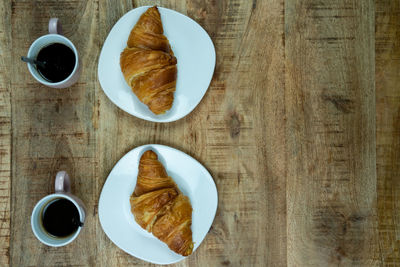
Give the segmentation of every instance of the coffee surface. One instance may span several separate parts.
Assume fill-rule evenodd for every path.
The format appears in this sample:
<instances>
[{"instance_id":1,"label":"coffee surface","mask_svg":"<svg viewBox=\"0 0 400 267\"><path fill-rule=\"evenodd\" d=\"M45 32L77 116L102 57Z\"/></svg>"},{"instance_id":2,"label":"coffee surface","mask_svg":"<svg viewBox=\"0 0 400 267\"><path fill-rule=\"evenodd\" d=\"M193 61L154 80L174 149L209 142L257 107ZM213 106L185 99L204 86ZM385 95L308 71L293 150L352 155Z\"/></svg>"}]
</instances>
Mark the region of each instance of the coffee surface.
<instances>
[{"instance_id":1,"label":"coffee surface","mask_svg":"<svg viewBox=\"0 0 400 267\"><path fill-rule=\"evenodd\" d=\"M42 220L44 229L51 235L57 237L65 237L75 232L78 228L80 224L80 219L79 212L74 204L70 200L60 198L55 200L51 202L44 208Z\"/></svg>"},{"instance_id":2,"label":"coffee surface","mask_svg":"<svg viewBox=\"0 0 400 267\"><path fill-rule=\"evenodd\" d=\"M37 60L45 63L44 67L37 65L37 69L43 78L50 82L54 83L62 81L66 79L72 72L75 66L75 55L72 49L65 45L60 43L53 43L41 49L38 54Z\"/></svg>"}]
</instances>

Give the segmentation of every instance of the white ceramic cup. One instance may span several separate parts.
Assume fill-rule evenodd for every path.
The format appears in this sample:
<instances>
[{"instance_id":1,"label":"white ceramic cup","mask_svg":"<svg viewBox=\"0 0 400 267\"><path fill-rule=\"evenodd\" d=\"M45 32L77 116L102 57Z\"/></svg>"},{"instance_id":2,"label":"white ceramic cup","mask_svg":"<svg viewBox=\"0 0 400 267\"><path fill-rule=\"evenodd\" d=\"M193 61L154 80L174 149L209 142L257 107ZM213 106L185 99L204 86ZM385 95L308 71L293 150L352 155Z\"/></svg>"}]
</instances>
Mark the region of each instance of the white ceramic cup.
<instances>
[{"instance_id":1,"label":"white ceramic cup","mask_svg":"<svg viewBox=\"0 0 400 267\"><path fill-rule=\"evenodd\" d=\"M83 202L75 196L71 194L70 189L70 180L68 175L65 171L61 171L57 173L55 180L55 193L47 196L43 198L37 203L32 212L31 220L31 224L33 232L37 239L48 246L57 247L63 246L68 244L72 242L79 234L83 226L85 219L85 208ZM81 226L79 226L77 230L69 236L60 238L61 237L55 237L51 235L44 229L42 221L43 213L44 209L48 204L56 199L60 199L61 198L66 199L72 202L76 207L79 213L80 217Z\"/></svg>"},{"instance_id":2,"label":"white ceramic cup","mask_svg":"<svg viewBox=\"0 0 400 267\"><path fill-rule=\"evenodd\" d=\"M74 68L72 72L67 78L62 81L53 83L48 81L41 76L34 65L27 63L29 71L36 80L41 83L49 87L56 88L65 88L70 86L77 82L79 78L81 71L81 67L80 61L77 50L72 42L67 38L61 35L62 31L60 22L59 22L58 18L51 18L49 22L49 34L42 36L35 40L29 48L27 57L30 58L36 59L38 54L41 49L51 44L56 43L60 43L65 45L72 49L75 55L75 64Z\"/></svg>"}]
</instances>

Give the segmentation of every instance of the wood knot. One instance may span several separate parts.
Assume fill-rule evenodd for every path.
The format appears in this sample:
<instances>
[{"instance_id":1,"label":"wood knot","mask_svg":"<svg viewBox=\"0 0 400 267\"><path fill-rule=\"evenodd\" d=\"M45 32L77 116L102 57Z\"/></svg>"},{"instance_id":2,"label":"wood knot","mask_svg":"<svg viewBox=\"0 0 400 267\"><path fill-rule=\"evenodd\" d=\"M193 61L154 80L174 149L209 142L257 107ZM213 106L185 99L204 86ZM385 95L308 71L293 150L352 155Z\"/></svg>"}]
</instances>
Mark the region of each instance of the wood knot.
<instances>
[{"instance_id":1,"label":"wood knot","mask_svg":"<svg viewBox=\"0 0 400 267\"><path fill-rule=\"evenodd\" d=\"M237 225L239 222L239 221L236 211L234 214L234 220Z\"/></svg>"},{"instance_id":2,"label":"wood knot","mask_svg":"<svg viewBox=\"0 0 400 267\"><path fill-rule=\"evenodd\" d=\"M347 256L347 255L344 249L340 246L338 246L338 248L337 246L335 250L336 254L336 258L339 263L342 259L342 258Z\"/></svg>"},{"instance_id":3,"label":"wood knot","mask_svg":"<svg viewBox=\"0 0 400 267\"><path fill-rule=\"evenodd\" d=\"M329 95L331 96L326 95L322 95L322 99L325 101L331 102L335 107L338 110L342 112L347 114L352 112L353 107L353 101L349 99L346 99L341 96L337 95Z\"/></svg>"},{"instance_id":4,"label":"wood knot","mask_svg":"<svg viewBox=\"0 0 400 267\"><path fill-rule=\"evenodd\" d=\"M229 121L230 135L232 138L236 138L240 133L240 122L238 114L236 112L232 112L229 117Z\"/></svg>"},{"instance_id":5,"label":"wood knot","mask_svg":"<svg viewBox=\"0 0 400 267\"><path fill-rule=\"evenodd\" d=\"M350 259L351 261L356 262L362 250L362 244L368 241L364 239L365 236L366 216L359 213L355 213L347 210L345 206L336 203L328 206L319 206L313 216L313 225L309 232L312 236L313 241L316 243L316 246L324 248L327 252L332 262L339 264L346 258Z\"/></svg>"},{"instance_id":6,"label":"wood knot","mask_svg":"<svg viewBox=\"0 0 400 267\"><path fill-rule=\"evenodd\" d=\"M198 12L199 18L203 18L204 19L207 15L207 11L203 8L201 8Z\"/></svg>"},{"instance_id":7,"label":"wood knot","mask_svg":"<svg viewBox=\"0 0 400 267\"><path fill-rule=\"evenodd\" d=\"M228 266L232 263L228 260L224 260L226 261L222 261L221 264L225 266Z\"/></svg>"}]
</instances>

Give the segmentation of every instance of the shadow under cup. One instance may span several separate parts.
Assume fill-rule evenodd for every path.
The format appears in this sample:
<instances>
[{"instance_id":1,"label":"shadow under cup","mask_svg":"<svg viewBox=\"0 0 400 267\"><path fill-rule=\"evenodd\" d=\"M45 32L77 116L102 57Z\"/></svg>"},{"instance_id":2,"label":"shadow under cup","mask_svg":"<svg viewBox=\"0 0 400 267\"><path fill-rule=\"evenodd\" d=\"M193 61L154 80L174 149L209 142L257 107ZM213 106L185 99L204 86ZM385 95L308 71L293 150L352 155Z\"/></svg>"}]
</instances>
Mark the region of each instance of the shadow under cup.
<instances>
[{"instance_id":1,"label":"shadow under cup","mask_svg":"<svg viewBox=\"0 0 400 267\"><path fill-rule=\"evenodd\" d=\"M79 234L83 226L79 226L76 231L68 236L64 237L55 237L49 234L44 228L42 220L44 209L49 203L57 199L66 199L70 201L74 204L77 209L79 213L80 221L83 222L85 218L84 217L84 213L81 208L75 200L71 197L65 194L55 193L57 194L52 194L45 197L38 202L34 208L32 213L31 222L32 229L36 237L43 243L49 246L58 247L66 245L72 242Z\"/></svg>"},{"instance_id":2,"label":"shadow under cup","mask_svg":"<svg viewBox=\"0 0 400 267\"><path fill-rule=\"evenodd\" d=\"M39 82L47 86L55 88L64 88L70 86L75 83L78 79L80 75L80 64L78 54L76 49L72 42L64 36L57 34L48 34L43 36L42 36L34 41L30 47L28 51L28 58L36 59L39 52L45 47L52 44L56 43L60 43L65 45L71 49L74 53L75 57L75 64L74 68L72 72L65 80L58 82L52 83L45 79L38 71L35 66L31 64L27 64L30 72L35 79Z\"/></svg>"}]
</instances>

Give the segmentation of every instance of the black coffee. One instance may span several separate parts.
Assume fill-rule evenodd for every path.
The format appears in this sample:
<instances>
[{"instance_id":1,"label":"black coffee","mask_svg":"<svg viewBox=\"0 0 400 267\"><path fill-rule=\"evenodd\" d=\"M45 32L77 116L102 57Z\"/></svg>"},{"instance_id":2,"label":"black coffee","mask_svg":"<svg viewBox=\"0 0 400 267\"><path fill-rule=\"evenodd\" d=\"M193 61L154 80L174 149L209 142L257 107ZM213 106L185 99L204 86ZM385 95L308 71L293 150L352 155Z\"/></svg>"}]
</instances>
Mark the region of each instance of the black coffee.
<instances>
[{"instance_id":1,"label":"black coffee","mask_svg":"<svg viewBox=\"0 0 400 267\"><path fill-rule=\"evenodd\" d=\"M56 237L65 237L72 234L77 230L80 225L80 219L79 212L74 204L70 200L60 198L55 200L51 202L44 208L42 220L43 226L48 233Z\"/></svg>"},{"instance_id":2,"label":"black coffee","mask_svg":"<svg viewBox=\"0 0 400 267\"><path fill-rule=\"evenodd\" d=\"M72 49L65 45L60 43L53 43L41 49L38 54L37 60L45 63L44 67L37 65L37 69L41 76L50 82L56 83L65 80L72 72L74 68L75 64L75 55Z\"/></svg>"}]
</instances>

